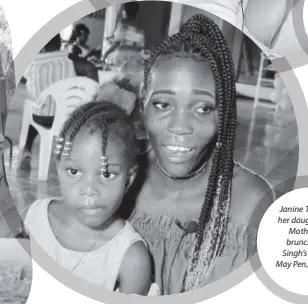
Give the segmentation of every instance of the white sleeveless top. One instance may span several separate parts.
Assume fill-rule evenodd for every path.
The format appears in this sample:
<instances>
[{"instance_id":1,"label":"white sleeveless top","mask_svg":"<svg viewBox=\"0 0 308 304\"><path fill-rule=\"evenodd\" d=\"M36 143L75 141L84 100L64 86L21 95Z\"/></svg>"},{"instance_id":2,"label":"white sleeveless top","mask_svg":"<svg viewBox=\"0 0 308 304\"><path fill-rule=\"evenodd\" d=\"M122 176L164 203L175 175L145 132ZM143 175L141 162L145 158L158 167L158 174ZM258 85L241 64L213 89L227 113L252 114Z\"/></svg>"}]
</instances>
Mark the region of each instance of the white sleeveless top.
<instances>
[{"instance_id":1,"label":"white sleeveless top","mask_svg":"<svg viewBox=\"0 0 308 304\"><path fill-rule=\"evenodd\" d=\"M57 240L50 226L48 218L48 206L52 199L42 199L35 201L29 209L25 221L25 228L30 233L30 237L40 244L43 249L62 266L81 278L86 280L93 284L98 285L112 291L114 290L121 264L126 253L129 247L136 242L141 241L146 245L144 241L141 237L128 222L122 230L108 243L102 247L96 250L88 252L82 252L74 251L64 248Z\"/></svg>"}]
</instances>

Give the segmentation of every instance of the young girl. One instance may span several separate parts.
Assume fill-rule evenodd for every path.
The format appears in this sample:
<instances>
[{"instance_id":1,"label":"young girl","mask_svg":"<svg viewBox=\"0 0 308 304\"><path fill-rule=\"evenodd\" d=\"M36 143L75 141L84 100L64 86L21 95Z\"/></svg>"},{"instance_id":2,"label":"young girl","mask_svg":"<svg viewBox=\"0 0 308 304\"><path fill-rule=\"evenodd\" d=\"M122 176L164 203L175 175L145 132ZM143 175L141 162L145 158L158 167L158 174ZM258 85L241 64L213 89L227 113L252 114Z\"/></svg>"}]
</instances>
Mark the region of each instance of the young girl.
<instances>
[{"instance_id":1,"label":"young girl","mask_svg":"<svg viewBox=\"0 0 308 304\"><path fill-rule=\"evenodd\" d=\"M113 95L128 101L135 98L134 94L119 87L115 84L111 84L104 87L93 101L75 110L65 123L56 144L57 167L62 195L61 199L50 198L34 202L29 209L25 218L25 227L29 233L56 261L76 275L98 285L114 291L118 289L123 293L147 295L151 281L151 268L149 255L146 245L140 235L136 233L132 226L117 215L117 211L121 204L124 195L134 180L137 169L135 156L136 152L136 141L131 116L123 109L118 106L118 101L109 102L104 101L107 91L111 88L115 89Z\"/></svg>"}]
</instances>

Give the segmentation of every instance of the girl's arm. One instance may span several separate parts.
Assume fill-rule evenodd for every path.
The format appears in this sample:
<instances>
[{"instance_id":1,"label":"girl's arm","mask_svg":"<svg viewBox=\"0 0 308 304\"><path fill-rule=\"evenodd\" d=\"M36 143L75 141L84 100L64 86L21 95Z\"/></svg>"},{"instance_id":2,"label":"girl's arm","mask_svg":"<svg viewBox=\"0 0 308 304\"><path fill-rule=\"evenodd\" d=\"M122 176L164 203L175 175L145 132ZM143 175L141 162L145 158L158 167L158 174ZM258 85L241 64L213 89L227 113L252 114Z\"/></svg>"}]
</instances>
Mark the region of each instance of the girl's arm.
<instances>
[{"instance_id":1,"label":"girl's arm","mask_svg":"<svg viewBox=\"0 0 308 304\"><path fill-rule=\"evenodd\" d=\"M151 262L149 254L147 249L145 245L141 242L137 242L130 247L127 252L125 256L120 269L118 281L119 281L119 290L121 293L142 295L146 296L148 294L151 283Z\"/></svg>"}]
</instances>

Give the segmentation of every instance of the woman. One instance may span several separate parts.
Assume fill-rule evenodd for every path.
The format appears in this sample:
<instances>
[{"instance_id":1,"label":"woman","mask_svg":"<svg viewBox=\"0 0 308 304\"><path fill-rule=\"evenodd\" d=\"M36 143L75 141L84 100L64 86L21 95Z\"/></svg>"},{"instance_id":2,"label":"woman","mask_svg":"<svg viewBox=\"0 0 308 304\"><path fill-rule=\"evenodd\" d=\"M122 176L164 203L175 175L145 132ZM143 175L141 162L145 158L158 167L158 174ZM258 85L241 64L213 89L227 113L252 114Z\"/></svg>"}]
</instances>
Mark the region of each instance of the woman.
<instances>
[{"instance_id":1,"label":"woman","mask_svg":"<svg viewBox=\"0 0 308 304\"><path fill-rule=\"evenodd\" d=\"M136 195L136 202L134 210L130 216L131 223L147 242L154 261L155 279L164 295L179 293L196 289L212 282L228 274L248 260L256 251L256 237L259 221L264 212L276 197L267 181L234 161L233 157L236 127L236 99L234 70L230 52L219 28L212 20L202 15L195 15L182 26L180 32L170 37L158 46L147 63L145 71L143 94L144 100L144 122L153 151L149 155L149 164L145 174L146 178L143 184L135 184L142 189Z\"/></svg>"},{"instance_id":2,"label":"woman","mask_svg":"<svg viewBox=\"0 0 308 304\"><path fill-rule=\"evenodd\" d=\"M123 64L129 59L137 59L141 58L141 52L144 47L144 31L140 29L137 23L137 14L139 10L139 5L135 2L131 2L123 4L122 17L118 23L114 33L113 41L111 45L104 55L102 59L104 62L107 59L111 61L114 67L119 67Z\"/></svg>"},{"instance_id":3,"label":"woman","mask_svg":"<svg viewBox=\"0 0 308 304\"><path fill-rule=\"evenodd\" d=\"M100 54L100 49L92 50L87 44L90 32L89 28L85 25L81 23L78 24L76 24L72 32L72 34L70 38L66 47L67 48L69 52L71 57L75 58L76 57L84 58L88 58L95 55L99 56Z\"/></svg>"},{"instance_id":4,"label":"woman","mask_svg":"<svg viewBox=\"0 0 308 304\"><path fill-rule=\"evenodd\" d=\"M98 82L98 74L97 69L94 64L90 60L91 58L93 62L93 57L100 57L100 49L92 50L87 44L88 39L90 32L87 26L80 23L75 25L68 43L67 42L66 48L69 53L69 58L73 61L77 76L84 76L94 80Z\"/></svg>"}]
</instances>

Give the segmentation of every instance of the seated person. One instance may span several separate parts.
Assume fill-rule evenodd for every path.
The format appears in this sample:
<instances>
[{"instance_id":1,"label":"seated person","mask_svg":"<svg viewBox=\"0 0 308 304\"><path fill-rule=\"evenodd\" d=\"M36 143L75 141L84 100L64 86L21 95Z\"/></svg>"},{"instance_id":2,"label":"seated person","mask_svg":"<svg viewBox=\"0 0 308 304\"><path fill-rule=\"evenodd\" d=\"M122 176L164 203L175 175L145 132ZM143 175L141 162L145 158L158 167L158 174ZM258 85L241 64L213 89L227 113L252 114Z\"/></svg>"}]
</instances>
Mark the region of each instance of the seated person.
<instances>
[{"instance_id":1,"label":"seated person","mask_svg":"<svg viewBox=\"0 0 308 304\"><path fill-rule=\"evenodd\" d=\"M92 50L87 44L88 39L90 32L87 26L81 23L78 24L76 24L73 30L70 38L66 46L67 51L70 53L70 57L73 58L79 57L80 58L89 58L92 56L100 57L100 47L96 49Z\"/></svg>"},{"instance_id":2,"label":"seated person","mask_svg":"<svg viewBox=\"0 0 308 304\"><path fill-rule=\"evenodd\" d=\"M98 82L98 73L95 65L91 62L89 60L94 57L100 57L100 49L92 50L90 48L87 44L88 39L90 32L87 26L80 23L75 25L71 36L66 46L66 49L69 53L69 58L73 61L77 76L84 76L92 79Z\"/></svg>"}]
</instances>

